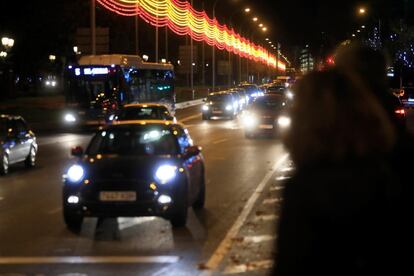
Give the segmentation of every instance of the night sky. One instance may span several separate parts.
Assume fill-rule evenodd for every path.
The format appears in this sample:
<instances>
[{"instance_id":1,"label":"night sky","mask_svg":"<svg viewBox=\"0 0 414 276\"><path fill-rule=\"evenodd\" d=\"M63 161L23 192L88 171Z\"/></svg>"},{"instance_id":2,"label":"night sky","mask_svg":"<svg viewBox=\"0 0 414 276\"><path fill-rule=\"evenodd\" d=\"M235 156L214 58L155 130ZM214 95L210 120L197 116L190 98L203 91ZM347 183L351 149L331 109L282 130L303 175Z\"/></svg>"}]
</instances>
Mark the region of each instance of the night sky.
<instances>
[{"instance_id":1,"label":"night sky","mask_svg":"<svg viewBox=\"0 0 414 276\"><path fill-rule=\"evenodd\" d=\"M257 0L253 1L243 0L219 0L217 7L217 16L221 22L228 22L231 15L247 6L251 8L254 12L247 18L241 13L234 15L233 23L236 27L252 25L251 18L253 14L258 16L269 29L267 36L273 40L281 43L283 52L289 56L293 54L295 48L300 48L307 44L316 49L323 43L328 51L344 39L349 38L350 34L358 25L372 23L374 17L379 15L385 19L389 17L402 15L402 0L344 1ZM27 67L27 61L36 59L35 56L44 61L50 53L64 55L70 52L74 43L73 35L77 27L87 27L89 23L89 0L43 0L23 2L6 1L0 11L0 35L8 35L16 38L15 55L16 63ZM131 52L134 48L132 41L134 30L134 21L130 18L122 18L98 6L97 17L97 25L102 26L109 26L111 30L111 40L115 42L111 50L118 52ZM152 36L153 29L141 21L141 45L142 51L151 52L154 47L153 40L147 38ZM362 19L356 15L356 8L361 5L366 6L369 10L373 11L368 18ZM185 38L179 38L175 35L170 35L171 45L185 44ZM212 0L204 0L204 6L211 17ZM202 6L202 0L194 0L194 6L199 10ZM259 33L255 39L260 43L264 43L264 36ZM175 49L170 49L171 55L174 55Z\"/></svg>"}]
</instances>

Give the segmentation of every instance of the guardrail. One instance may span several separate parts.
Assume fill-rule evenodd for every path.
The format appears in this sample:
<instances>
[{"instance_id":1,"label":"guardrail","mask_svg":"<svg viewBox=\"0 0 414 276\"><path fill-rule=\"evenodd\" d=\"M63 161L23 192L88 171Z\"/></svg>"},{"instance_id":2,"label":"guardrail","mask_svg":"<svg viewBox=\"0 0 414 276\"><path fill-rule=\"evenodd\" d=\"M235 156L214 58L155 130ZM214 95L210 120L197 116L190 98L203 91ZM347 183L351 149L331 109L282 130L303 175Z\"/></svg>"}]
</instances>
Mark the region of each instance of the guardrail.
<instances>
[{"instance_id":1,"label":"guardrail","mask_svg":"<svg viewBox=\"0 0 414 276\"><path fill-rule=\"evenodd\" d=\"M178 103L175 105L176 110L183 109L194 106L200 105L202 104L204 99L199 99L197 100L189 101Z\"/></svg>"}]
</instances>

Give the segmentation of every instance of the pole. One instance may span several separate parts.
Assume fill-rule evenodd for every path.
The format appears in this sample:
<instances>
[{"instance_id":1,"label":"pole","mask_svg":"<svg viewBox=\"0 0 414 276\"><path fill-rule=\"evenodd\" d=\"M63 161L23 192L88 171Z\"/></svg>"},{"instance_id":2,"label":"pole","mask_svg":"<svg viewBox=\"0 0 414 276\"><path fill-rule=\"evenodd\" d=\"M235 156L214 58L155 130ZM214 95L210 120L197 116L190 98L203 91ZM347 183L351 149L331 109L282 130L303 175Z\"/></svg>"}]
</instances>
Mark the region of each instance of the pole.
<instances>
[{"instance_id":1,"label":"pole","mask_svg":"<svg viewBox=\"0 0 414 276\"><path fill-rule=\"evenodd\" d=\"M91 0L91 49L92 55L96 55L96 5L95 0Z\"/></svg>"},{"instance_id":2,"label":"pole","mask_svg":"<svg viewBox=\"0 0 414 276\"><path fill-rule=\"evenodd\" d=\"M135 49L136 55L140 56L139 55L139 16L138 13L135 17ZM137 12L138 10L138 3L137 5Z\"/></svg>"},{"instance_id":3,"label":"pole","mask_svg":"<svg viewBox=\"0 0 414 276\"><path fill-rule=\"evenodd\" d=\"M194 58L193 47L193 39L191 39L190 44L191 62L190 61L191 73L191 85L192 97L194 101L194 69L193 62ZM193 6L193 0L191 0L191 6ZM191 31L192 33L192 30Z\"/></svg>"},{"instance_id":4,"label":"pole","mask_svg":"<svg viewBox=\"0 0 414 276\"><path fill-rule=\"evenodd\" d=\"M228 55L228 66L229 64L228 69L228 88L232 87L231 86L232 68L233 70L231 62L231 53L229 50Z\"/></svg>"},{"instance_id":5,"label":"pole","mask_svg":"<svg viewBox=\"0 0 414 276\"><path fill-rule=\"evenodd\" d=\"M159 30L158 25L156 27L155 34L156 38L155 36L155 62L158 62L159 60L159 55L158 57L159 51ZM157 23L158 23L158 6L157 8Z\"/></svg>"},{"instance_id":6,"label":"pole","mask_svg":"<svg viewBox=\"0 0 414 276\"><path fill-rule=\"evenodd\" d=\"M202 71L202 85L205 86L205 43L203 40L202 45L202 67L201 65ZM205 8L204 1L202 1L202 10L206 9Z\"/></svg>"},{"instance_id":7,"label":"pole","mask_svg":"<svg viewBox=\"0 0 414 276\"><path fill-rule=\"evenodd\" d=\"M169 57L168 44L168 26L166 26L165 29L165 56L167 63L169 59L168 55Z\"/></svg>"},{"instance_id":8,"label":"pole","mask_svg":"<svg viewBox=\"0 0 414 276\"><path fill-rule=\"evenodd\" d=\"M215 53L215 46L213 43L212 50L212 90L214 93L215 89L215 73L216 75L215 68L215 62L216 64L215 58L216 60ZM218 0L217 0L214 2L213 9L213 20L215 20L215 11Z\"/></svg>"}]
</instances>

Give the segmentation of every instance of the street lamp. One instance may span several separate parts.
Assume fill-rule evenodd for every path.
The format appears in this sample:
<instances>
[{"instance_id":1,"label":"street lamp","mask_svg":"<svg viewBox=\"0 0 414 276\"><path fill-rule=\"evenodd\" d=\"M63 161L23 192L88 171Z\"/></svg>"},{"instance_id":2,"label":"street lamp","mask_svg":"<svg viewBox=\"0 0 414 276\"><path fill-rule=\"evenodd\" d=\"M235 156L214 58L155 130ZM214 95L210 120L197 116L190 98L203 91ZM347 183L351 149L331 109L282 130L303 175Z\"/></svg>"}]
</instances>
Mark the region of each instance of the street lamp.
<instances>
[{"instance_id":1,"label":"street lamp","mask_svg":"<svg viewBox=\"0 0 414 276\"><path fill-rule=\"evenodd\" d=\"M255 22L259 21L258 20L258 17L254 17L252 20Z\"/></svg>"},{"instance_id":2,"label":"street lamp","mask_svg":"<svg viewBox=\"0 0 414 276\"><path fill-rule=\"evenodd\" d=\"M362 7L358 9L360 10L358 11L360 15L361 14L362 15L366 13L366 9Z\"/></svg>"}]
</instances>

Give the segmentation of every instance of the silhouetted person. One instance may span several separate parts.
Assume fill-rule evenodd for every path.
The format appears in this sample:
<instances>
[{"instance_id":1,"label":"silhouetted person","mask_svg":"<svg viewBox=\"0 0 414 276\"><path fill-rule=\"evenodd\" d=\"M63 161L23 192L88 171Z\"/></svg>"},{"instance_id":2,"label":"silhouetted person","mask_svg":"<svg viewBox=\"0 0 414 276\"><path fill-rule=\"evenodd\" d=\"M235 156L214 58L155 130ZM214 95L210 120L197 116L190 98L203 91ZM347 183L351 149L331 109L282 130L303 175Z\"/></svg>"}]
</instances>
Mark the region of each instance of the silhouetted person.
<instances>
[{"instance_id":1,"label":"silhouetted person","mask_svg":"<svg viewBox=\"0 0 414 276\"><path fill-rule=\"evenodd\" d=\"M290 131L284 138L284 142L296 167L296 171L285 187L277 239L275 275L381 275L391 271L392 264L388 262L392 247L392 217L396 209L396 202L399 197L399 189L392 184L396 181L387 157L395 145L395 128L383 107L364 82L352 81L345 75L333 69L328 71L311 73L303 78L294 88L296 97L291 112L292 123Z\"/></svg>"}]
</instances>

